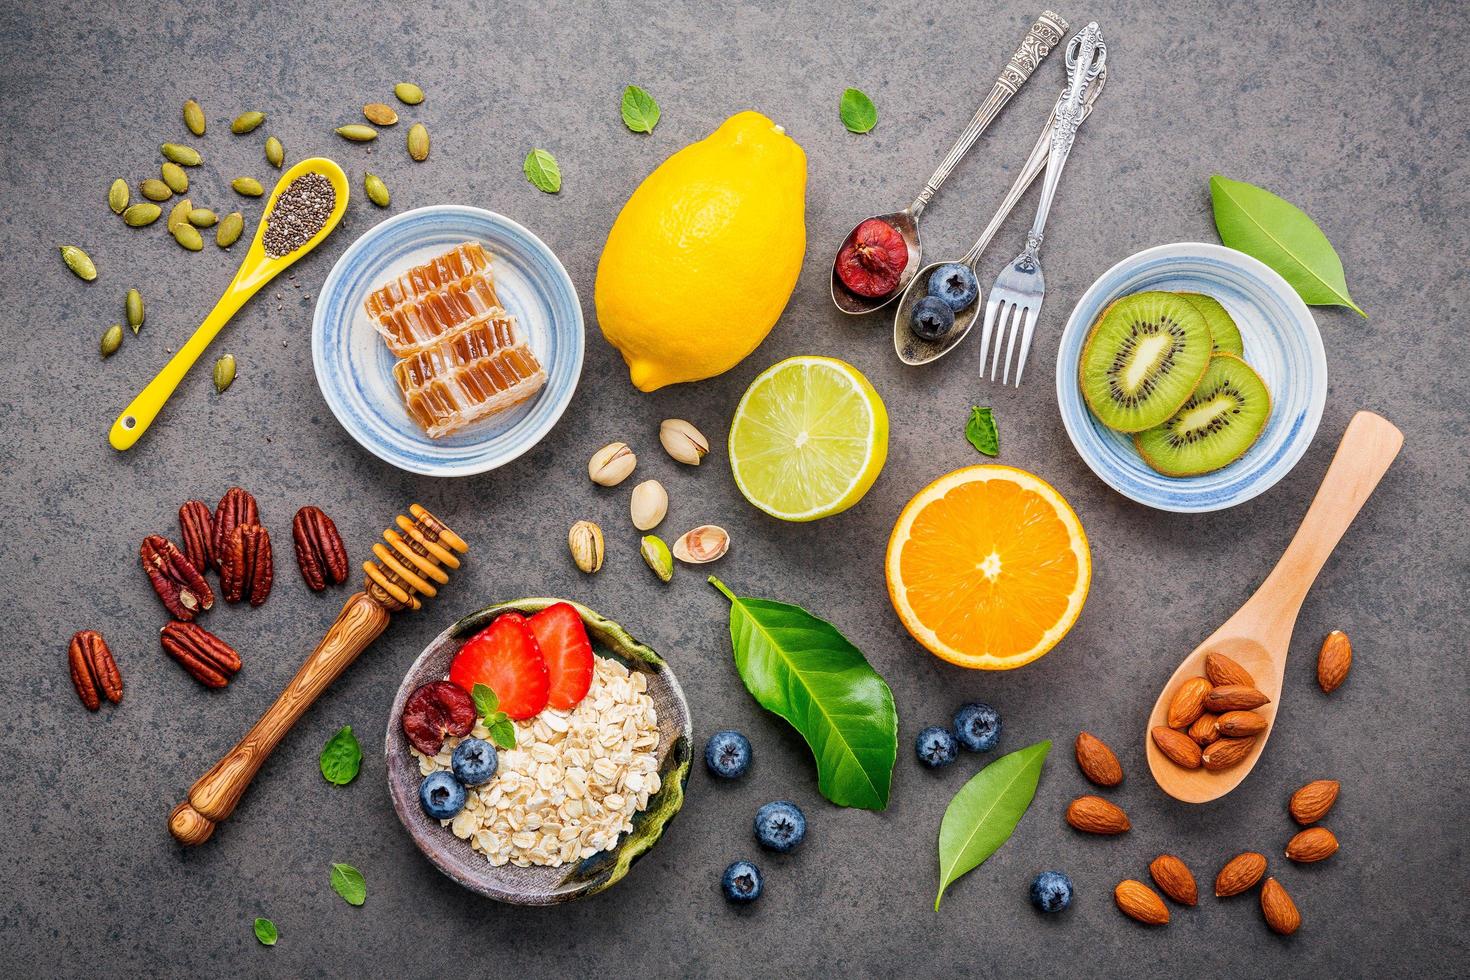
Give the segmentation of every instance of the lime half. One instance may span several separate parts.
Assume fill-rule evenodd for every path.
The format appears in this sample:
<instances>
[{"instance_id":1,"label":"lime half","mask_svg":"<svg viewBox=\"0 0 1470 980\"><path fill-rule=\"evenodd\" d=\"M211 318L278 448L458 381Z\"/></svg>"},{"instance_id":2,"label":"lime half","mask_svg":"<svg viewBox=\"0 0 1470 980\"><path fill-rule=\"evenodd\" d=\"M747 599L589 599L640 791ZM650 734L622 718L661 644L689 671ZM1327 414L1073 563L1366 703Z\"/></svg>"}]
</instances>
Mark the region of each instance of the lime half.
<instances>
[{"instance_id":1,"label":"lime half","mask_svg":"<svg viewBox=\"0 0 1470 980\"><path fill-rule=\"evenodd\" d=\"M797 356L777 363L753 380L738 405L729 430L729 456L735 483L751 504L782 521L810 521L840 513L857 503L874 483L886 460L889 427L886 411L877 391L855 367L840 360L816 356Z\"/></svg>"}]
</instances>

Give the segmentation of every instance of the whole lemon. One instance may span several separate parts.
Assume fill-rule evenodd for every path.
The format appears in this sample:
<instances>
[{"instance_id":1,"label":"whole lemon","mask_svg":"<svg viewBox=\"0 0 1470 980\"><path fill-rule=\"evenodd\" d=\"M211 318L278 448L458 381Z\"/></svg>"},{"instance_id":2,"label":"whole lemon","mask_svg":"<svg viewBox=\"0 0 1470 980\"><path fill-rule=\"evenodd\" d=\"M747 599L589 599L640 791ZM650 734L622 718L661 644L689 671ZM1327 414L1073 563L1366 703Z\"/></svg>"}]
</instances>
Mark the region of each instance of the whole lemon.
<instances>
[{"instance_id":1,"label":"whole lemon","mask_svg":"<svg viewBox=\"0 0 1470 980\"><path fill-rule=\"evenodd\" d=\"M636 388L649 392L669 384L710 378L731 368L758 347L778 319L796 284L805 250L804 214L807 159L801 147L765 115L749 110L730 117L706 139L687 146L668 158L637 187L614 222L599 263L595 287L595 308L604 338L621 352Z\"/></svg>"}]
</instances>

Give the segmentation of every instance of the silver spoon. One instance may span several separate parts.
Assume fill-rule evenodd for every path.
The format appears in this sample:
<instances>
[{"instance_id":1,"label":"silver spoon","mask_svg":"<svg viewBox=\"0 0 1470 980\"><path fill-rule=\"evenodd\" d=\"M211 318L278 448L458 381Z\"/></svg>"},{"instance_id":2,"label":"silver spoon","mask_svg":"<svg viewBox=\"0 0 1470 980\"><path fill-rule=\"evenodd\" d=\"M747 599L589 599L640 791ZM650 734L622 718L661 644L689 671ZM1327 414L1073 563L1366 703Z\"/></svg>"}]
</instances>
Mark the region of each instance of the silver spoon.
<instances>
[{"instance_id":1,"label":"silver spoon","mask_svg":"<svg viewBox=\"0 0 1470 980\"><path fill-rule=\"evenodd\" d=\"M1042 59L1066 36L1067 22L1049 9L1037 18L997 79L988 97L977 111L913 203L902 211L869 217L885 221L898 231L907 245L907 260L899 281L893 290L881 297L864 297L849 291L842 283L837 273L837 259L835 255L831 277L831 291L833 302L841 312L855 315L868 313L887 305L913 280L922 255L918 226L918 219L929 202L955 167L1010 99L1029 78ZM844 247L852 236L851 232L843 240Z\"/></svg>"},{"instance_id":2,"label":"silver spoon","mask_svg":"<svg viewBox=\"0 0 1470 980\"><path fill-rule=\"evenodd\" d=\"M1024 193L1045 168L1049 154L1052 129L1055 121L1054 109L1030 155L995 214L973 247L955 263L970 266L977 279L977 298L971 305L956 313L954 327L942 338L934 342L920 337L911 330L913 306L928 294L927 283L931 273L946 262L934 262L920 269L905 288L895 315L893 333L895 352L906 365L917 366L936 360L955 348L965 337L977 319L982 306L978 286L978 260ZM1085 92L1081 119L1086 119L1106 82L1105 65Z\"/></svg>"}]
</instances>

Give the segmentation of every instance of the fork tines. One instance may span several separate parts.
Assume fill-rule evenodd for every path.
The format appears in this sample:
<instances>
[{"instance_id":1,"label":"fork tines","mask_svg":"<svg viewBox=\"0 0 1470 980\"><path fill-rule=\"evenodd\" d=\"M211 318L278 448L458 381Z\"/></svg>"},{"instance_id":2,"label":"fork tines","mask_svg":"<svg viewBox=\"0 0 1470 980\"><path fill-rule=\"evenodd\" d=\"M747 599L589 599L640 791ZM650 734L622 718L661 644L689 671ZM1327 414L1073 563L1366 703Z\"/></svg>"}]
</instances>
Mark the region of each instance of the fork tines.
<instances>
[{"instance_id":1,"label":"fork tines","mask_svg":"<svg viewBox=\"0 0 1470 980\"><path fill-rule=\"evenodd\" d=\"M990 377L993 382L1000 368L1003 348L1004 352L1004 369L1002 375L1002 384L1008 384L1012 360L1018 333L1021 340L1019 357L1016 361L1016 376L1015 386L1019 387L1031 344L1038 311L1036 306L1005 291L993 289L986 307L981 343L980 361L982 378L985 373L985 360L994 334L995 350L991 360Z\"/></svg>"}]
</instances>

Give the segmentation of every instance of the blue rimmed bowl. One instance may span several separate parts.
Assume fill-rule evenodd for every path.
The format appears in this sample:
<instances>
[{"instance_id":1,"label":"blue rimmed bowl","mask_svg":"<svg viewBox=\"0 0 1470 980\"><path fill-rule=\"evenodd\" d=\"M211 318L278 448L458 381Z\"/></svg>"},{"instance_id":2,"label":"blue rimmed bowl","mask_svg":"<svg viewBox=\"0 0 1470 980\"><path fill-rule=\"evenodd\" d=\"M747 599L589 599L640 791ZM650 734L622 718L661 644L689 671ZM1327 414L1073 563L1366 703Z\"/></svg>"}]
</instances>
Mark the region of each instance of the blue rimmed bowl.
<instances>
[{"instance_id":1,"label":"blue rimmed bowl","mask_svg":"<svg viewBox=\"0 0 1470 980\"><path fill-rule=\"evenodd\" d=\"M495 212L467 206L440 205L411 210L378 224L355 241L333 267L320 292L313 321L312 352L317 382L332 413L359 444L383 460L406 471L435 476L466 476L507 464L532 448L557 422L575 391L584 358L584 322L576 290L564 267L547 245L521 225ZM544 388L526 403L438 439L430 439L408 414L391 370L396 361L362 308L368 294L388 279L464 241L477 240L496 257L493 267L496 291L507 311L516 317L522 331L549 376Z\"/></svg>"},{"instance_id":2,"label":"blue rimmed bowl","mask_svg":"<svg viewBox=\"0 0 1470 980\"><path fill-rule=\"evenodd\" d=\"M1247 501L1273 486L1300 460L1315 434L1324 406L1327 387L1326 359L1317 326L1304 302L1281 276L1259 261L1233 249L1206 243L1175 243L1148 248L1119 262L1093 283L1075 307L1062 335L1056 366L1056 390L1063 423L1077 452L1100 479L1128 498L1154 508L1176 512L1204 512L1225 509ZM1260 374L1272 394L1271 416L1258 441L1239 459L1218 471L1187 478L1166 477L1150 469L1135 450L1130 437L1107 428L1091 413L1080 390L1077 367L1088 332L1102 311L1119 297L1146 290L1184 291L1210 294L1224 305L1241 330L1245 360Z\"/></svg>"}]
</instances>

